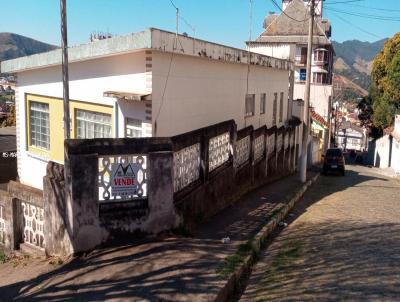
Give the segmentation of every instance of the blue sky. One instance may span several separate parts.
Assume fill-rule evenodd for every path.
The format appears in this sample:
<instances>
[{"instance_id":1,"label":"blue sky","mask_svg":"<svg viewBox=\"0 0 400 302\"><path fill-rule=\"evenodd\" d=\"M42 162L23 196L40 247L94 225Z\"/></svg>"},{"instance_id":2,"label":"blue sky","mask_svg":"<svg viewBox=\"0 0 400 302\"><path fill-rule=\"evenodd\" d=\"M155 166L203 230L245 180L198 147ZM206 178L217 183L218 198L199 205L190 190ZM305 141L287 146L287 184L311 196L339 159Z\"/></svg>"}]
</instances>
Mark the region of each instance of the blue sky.
<instances>
[{"instance_id":1,"label":"blue sky","mask_svg":"<svg viewBox=\"0 0 400 302\"><path fill-rule=\"evenodd\" d=\"M108 31L114 34L124 34L142 30L148 27L157 27L175 32L175 10L169 0L67 0L68 12L69 45L87 42L92 31ZM249 0L172 0L180 9L181 14L191 25L196 27L196 37L242 48L250 33ZM375 41L381 38L390 37L400 29L400 0L365 0L344 4L336 3L350 0L325 0L324 7L356 14L367 14L380 17L397 17L397 21L388 21L362 18L326 9L323 15L331 20L333 27L333 40L340 41L355 39L366 41ZM60 45L60 25L59 0L11 0L1 4L2 12L0 19L0 32L12 32L20 34L53 44ZM253 9L251 30L253 39L262 32L262 23L265 16L270 11L279 11L270 0L253 0ZM181 32L186 31L190 36L193 31L182 21L180 21ZM280 4L281 0L275 0Z\"/></svg>"}]
</instances>

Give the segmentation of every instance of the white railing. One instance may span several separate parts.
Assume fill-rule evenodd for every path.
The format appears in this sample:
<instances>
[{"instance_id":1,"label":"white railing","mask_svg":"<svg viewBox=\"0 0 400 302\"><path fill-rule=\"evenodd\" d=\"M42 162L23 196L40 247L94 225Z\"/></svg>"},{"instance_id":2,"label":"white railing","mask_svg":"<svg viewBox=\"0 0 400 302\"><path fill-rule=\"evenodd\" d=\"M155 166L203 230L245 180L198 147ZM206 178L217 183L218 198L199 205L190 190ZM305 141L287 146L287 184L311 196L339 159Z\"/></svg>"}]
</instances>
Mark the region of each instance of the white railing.
<instances>
[{"instance_id":1,"label":"white railing","mask_svg":"<svg viewBox=\"0 0 400 302\"><path fill-rule=\"evenodd\" d=\"M265 137L264 135L260 135L254 139L254 161L256 161L262 158L264 154L265 148Z\"/></svg>"},{"instance_id":2,"label":"white railing","mask_svg":"<svg viewBox=\"0 0 400 302\"><path fill-rule=\"evenodd\" d=\"M214 170L229 160L230 152L230 132L226 132L222 134L212 138L209 141L209 170L210 172Z\"/></svg>"},{"instance_id":3,"label":"white railing","mask_svg":"<svg viewBox=\"0 0 400 302\"><path fill-rule=\"evenodd\" d=\"M182 149L174 153L173 157L174 173L174 193L181 190L193 182L199 179L200 173L200 142L191 146Z\"/></svg>"},{"instance_id":4,"label":"white railing","mask_svg":"<svg viewBox=\"0 0 400 302\"><path fill-rule=\"evenodd\" d=\"M114 201L147 198L147 155L133 154L135 155L116 155L102 156L98 158L99 163L98 184L99 201ZM130 183L126 185L127 190L124 193L123 183L117 183L122 187L117 189L115 185L112 185L112 180L116 179L115 174L120 172L115 171L120 167L124 172L122 173L128 173L133 174L134 184ZM119 178L123 179L124 175Z\"/></svg>"},{"instance_id":5,"label":"white railing","mask_svg":"<svg viewBox=\"0 0 400 302\"><path fill-rule=\"evenodd\" d=\"M22 201L21 200L21 204L23 216L23 242L32 245L41 249L44 249L45 244L44 235L44 209L41 207Z\"/></svg>"},{"instance_id":6,"label":"white railing","mask_svg":"<svg viewBox=\"0 0 400 302\"><path fill-rule=\"evenodd\" d=\"M242 165L250 159L250 145L251 143L250 136L247 136L237 141L235 148L235 156L234 163L235 167L238 167Z\"/></svg>"},{"instance_id":7,"label":"white railing","mask_svg":"<svg viewBox=\"0 0 400 302\"><path fill-rule=\"evenodd\" d=\"M275 148L275 134L274 134L267 136L267 152L268 156L271 155Z\"/></svg>"}]
</instances>

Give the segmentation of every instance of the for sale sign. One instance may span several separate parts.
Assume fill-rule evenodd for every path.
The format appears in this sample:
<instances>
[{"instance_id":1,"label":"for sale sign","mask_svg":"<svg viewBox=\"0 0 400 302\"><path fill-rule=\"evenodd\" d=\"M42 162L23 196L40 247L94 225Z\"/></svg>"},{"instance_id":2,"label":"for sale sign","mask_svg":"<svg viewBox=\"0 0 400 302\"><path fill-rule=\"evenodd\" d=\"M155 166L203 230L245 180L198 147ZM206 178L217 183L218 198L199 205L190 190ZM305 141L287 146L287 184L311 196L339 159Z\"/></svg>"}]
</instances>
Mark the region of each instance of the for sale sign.
<instances>
[{"instance_id":1,"label":"for sale sign","mask_svg":"<svg viewBox=\"0 0 400 302\"><path fill-rule=\"evenodd\" d=\"M120 163L116 163L112 165L111 178L111 193L113 197L119 196L124 197L132 195L137 195L138 185L137 176L139 168L139 164L130 163L124 164Z\"/></svg>"}]
</instances>

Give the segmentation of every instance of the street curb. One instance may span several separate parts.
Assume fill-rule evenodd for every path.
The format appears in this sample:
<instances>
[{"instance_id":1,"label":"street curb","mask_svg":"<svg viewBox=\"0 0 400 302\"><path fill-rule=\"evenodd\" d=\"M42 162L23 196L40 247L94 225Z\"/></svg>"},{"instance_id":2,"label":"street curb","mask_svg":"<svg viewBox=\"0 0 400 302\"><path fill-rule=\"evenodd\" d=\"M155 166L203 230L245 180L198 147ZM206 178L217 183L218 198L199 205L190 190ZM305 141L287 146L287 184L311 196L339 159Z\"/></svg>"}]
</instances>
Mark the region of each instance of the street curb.
<instances>
[{"instance_id":1,"label":"street curb","mask_svg":"<svg viewBox=\"0 0 400 302\"><path fill-rule=\"evenodd\" d=\"M272 217L269 221L255 236L252 245L252 253L246 257L242 264L229 276L224 287L220 289L216 297L213 301L219 302L226 301L235 291L238 284L250 273L253 266L257 261L257 257L265 242L269 235L275 230L278 225L301 198L310 186L319 178L320 174L318 173L304 184L302 187L289 198L289 202L285 204L280 203L273 208L271 212L277 211L277 214Z\"/></svg>"}]
</instances>

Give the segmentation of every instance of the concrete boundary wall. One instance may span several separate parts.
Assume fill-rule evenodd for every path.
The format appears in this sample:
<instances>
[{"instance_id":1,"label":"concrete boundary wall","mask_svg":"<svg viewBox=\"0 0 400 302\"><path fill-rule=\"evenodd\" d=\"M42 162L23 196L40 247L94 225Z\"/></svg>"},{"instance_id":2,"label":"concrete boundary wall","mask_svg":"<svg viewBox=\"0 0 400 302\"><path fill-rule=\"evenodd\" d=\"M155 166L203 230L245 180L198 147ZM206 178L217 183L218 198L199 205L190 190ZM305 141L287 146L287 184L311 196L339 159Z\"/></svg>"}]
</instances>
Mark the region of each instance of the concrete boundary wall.
<instances>
[{"instance_id":1,"label":"concrete boundary wall","mask_svg":"<svg viewBox=\"0 0 400 302\"><path fill-rule=\"evenodd\" d=\"M6 225L7 234L3 243L10 249L17 249L23 241L23 225L20 205L22 201L43 210L43 215L35 219L41 219L44 228L40 234L45 239L39 247L48 255L68 255L90 250L101 244L113 241L129 241L140 233L155 234L182 226L190 230L194 228L205 219L217 213L231 204L242 195L263 184L292 173L295 169L296 127L300 124L298 120L292 120L287 127L268 129L264 126L255 130L251 126L238 131L235 121L231 120L172 137L162 138L131 138L78 140L74 139L65 141L66 158L65 166L52 162L48 163L42 191L14 182L9 183L8 192L0 192L0 204ZM101 199L101 192L104 180L100 176L100 165L104 168L104 157L110 165L112 160L121 161L128 156L145 158L143 180L146 186L144 195L133 196L128 199ZM235 164L240 156L240 164Z\"/></svg>"}]
</instances>

